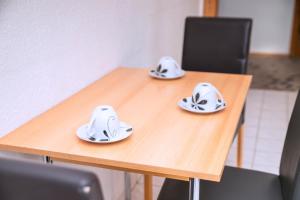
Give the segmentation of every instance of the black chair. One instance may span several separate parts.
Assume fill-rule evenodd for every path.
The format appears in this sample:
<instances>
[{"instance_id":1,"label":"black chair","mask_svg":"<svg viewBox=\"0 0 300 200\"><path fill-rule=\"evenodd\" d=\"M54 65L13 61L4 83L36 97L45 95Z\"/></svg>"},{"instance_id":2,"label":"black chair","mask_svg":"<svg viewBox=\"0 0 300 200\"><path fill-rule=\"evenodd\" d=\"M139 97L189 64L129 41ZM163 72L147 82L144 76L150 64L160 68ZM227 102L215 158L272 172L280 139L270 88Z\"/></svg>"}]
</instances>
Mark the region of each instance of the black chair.
<instances>
[{"instance_id":1,"label":"black chair","mask_svg":"<svg viewBox=\"0 0 300 200\"><path fill-rule=\"evenodd\" d=\"M100 185L96 175L88 172L54 166L14 160L0 159L0 199L3 200L104 200Z\"/></svg>"},{"instance_id":2,"label":"black chair","mask_svg":"<svg viewBox=\"0 0 300 200\"><path fill-rule=\"evenodd\" d=\"M185 26L183 50L182 61L182 69L189 71L200 71L226 73L245 74L247 73L247 67L251 33L252 23L252 19L234 18L215 18L193 17L186 18ZM243 110L239 124L237 165L242 166L242 149L244 114L244 108Z\"/></svg>"},{"instance_id":3,"label":"black chair","mask_svg":"<svg viewBox=\"0 0 300 200\"><path fill-rule=\"evenodd\" d=\"M231 167L225 167L223 176L220 183L205 181L201 181L200 190L200 199L203 200L300 200L300 92L298 95L288 128L281 160L280 169L280 176L267 173L250 170ZM182 200L189 199L188 193L189 189L189 184L188 182L166 179L160 192L158 200Z\"/></svg>"}]
</instances>

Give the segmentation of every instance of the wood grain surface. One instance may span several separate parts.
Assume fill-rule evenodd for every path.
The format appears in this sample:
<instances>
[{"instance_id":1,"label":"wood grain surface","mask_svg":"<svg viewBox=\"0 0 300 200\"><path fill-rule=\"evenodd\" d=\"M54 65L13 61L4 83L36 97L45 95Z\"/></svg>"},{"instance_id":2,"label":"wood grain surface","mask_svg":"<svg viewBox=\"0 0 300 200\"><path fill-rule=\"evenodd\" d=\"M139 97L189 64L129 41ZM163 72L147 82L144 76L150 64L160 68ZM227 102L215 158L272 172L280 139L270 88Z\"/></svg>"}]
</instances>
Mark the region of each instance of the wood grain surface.
<instances>
[{"instance_id":1,"label":"wood grain surface","mask_svg":"<svg viewBox=\"0 0 300 200\"><path fill-rule=\"evenodd\" d=\"M148 69L142 68L125 68L121 67L108 74L71 97L20 127L0 139L0 149L40 155L47 155L62 160L90 165L97 165L109 168L129 170L150 175L154 174L169 177L175 177L185 179L191 177L215 181L220 181L226 159L231 145L240 115L251 80L251 76L213 73L189 72L181 79L165 81L154 79L148 76ZM134 127L133 135L127 139L117 143L109 144L93 144L80 140L76 135L77 128L88 122L92 112L95 107L103 104L113 105L121 120L130 124ZM209 82L216 86L223 95L228 107L224 110L213 114L193 114L179 108L176 103L184 97L190 96L195 85L200 82Z\"/></svg>"}]
</instances>

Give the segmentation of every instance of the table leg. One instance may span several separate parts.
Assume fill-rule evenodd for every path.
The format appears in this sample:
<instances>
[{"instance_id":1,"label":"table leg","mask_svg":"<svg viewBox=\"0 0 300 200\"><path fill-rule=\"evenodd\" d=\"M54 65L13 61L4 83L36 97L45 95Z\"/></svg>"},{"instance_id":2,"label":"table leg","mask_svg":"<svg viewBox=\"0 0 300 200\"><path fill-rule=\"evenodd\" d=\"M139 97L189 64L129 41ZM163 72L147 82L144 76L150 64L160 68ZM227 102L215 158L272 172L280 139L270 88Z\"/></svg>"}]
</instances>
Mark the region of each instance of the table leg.
<instances>
[{"instance_id":1,"label":"table leg","mask_svg":"<svg viewBox=\"0 0 300 200\"><path fill-rule=\"evenodd\" d=\"M238 138L237 149L237 166L241 168L243 163L243 146L244 140L243 142L244 138L244 124L242 124L239 130L239 132L237 136L238 137L237 140Z\"/></svg>"},{"instance_id":2,"label":"table leg","mask_svg":"<svg viewBox=\"0 0 300 200\"><path fill-rule=\"evenodd\" d=\"M194 178L190 178L189 183L189 200L200 200L200 179Z\"/></svg>"},{"instance_id":3,"label":"table leg","mask_svg":"<svg viewBox=\"0 0 300 200\"><path fill-rule=\"evenodd\" d=\"M53 163L53 160L49 157L51 156L43 156L43 159L44 163L51 164Z\"/></svg>"},{"instance_id":4,"label":"table leg","mask_svg":"<svg viewBox=\"0 0 300 200\"><path fill-rule=\"evenodd\" d=\"M152 193L153 195L152 190L152 176L150 175L144 175L144 200L152 200L153 198Z\"/></svg>"},{"instance_id":5,"label":"table leg","mask_svg":"<svg viewBox=\"0 0 300 200\"><path fill-rule=\"evenodd\" d=\"M124 176L125 188L125 200L131 200L131 183L130 174L128 172L124 172Z\"/></svg>"}]
</instances>

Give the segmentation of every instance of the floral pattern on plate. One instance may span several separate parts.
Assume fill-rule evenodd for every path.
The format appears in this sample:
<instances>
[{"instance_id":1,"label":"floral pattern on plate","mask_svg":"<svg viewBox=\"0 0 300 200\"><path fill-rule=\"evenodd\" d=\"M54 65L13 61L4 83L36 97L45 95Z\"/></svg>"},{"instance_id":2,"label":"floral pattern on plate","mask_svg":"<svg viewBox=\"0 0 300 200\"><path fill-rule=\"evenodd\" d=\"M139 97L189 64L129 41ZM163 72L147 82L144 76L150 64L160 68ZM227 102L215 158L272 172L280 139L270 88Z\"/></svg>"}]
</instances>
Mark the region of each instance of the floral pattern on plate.
<instances>
[{"instance_id":1,"label":"floral pattern on plate","mask_svg":"<svg viewBox=\"0 0 300 200\"><path fill-rule=\"evenodd\" d=\"M225 107L226 109L226 104L225 101L223 105L216 105L216 108L212 110L206 110L203 108L202 108L200 103L195 103L196 101L191 97L187 97L178 102L178 106L183 109L194 113L213 113L224 109ZM205 104L205 102L202 102L202 104Z\"/></svg>"},{"instance_id":2,"label":"floral pattern on plate","mask_svg":"<svg viewBox=\"0 0 300 200\"><path fill-rule=\"evenodd\" d=\"M181 70L179 74L176 76L168 76L164 73L168 72L166 70L168 69L163 69L162 71L160 66L156 69L152 69L149 71L149 75L154 78L161 79L177 79L183 77L185 75L185 71Z\"/></svg>"},{"instance_id":3,"label":"floral pattern on plate","mask_svg":"<svg viewBox=\"0 0 300 200\"><path fill-rule=\"evenodd\" d=\"M89 137L87 132L88 128L88 124L85 124L78 128L77 131L77 136L81 139L88 142L97 143L112 143L117 142L123 140L127 138L132 134L133 130L132 126L129 125L123 122L120 122L120 127L119 132L117 136L111 139L107 139L97 140L95 139L97 138Z\"/></svg>"}]
</instances>

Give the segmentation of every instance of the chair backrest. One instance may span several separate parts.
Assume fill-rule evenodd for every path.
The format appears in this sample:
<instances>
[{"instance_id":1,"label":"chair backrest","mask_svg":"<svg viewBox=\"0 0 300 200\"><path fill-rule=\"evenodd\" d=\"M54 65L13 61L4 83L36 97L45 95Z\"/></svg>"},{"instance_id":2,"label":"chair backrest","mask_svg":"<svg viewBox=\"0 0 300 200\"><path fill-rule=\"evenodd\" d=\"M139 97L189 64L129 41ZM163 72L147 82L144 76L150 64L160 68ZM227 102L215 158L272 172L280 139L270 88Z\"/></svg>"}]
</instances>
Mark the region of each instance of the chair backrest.
<instances>
[{"instance_id":1,"label":"chair backrest","mask_svg":"<svg viewBox=\"0 0 300 200\"><path fill-rule=\"evenodd\" d=\"M216 18L194 17L187 17L185 23L184 42L183 46L182 67L184 70L197 71L232 73L242 74L247 72L247 66L250 42L252 23L252 19L240 18Z\"/></svg>"},{"instance_id":2,"label":"chair backrest","mask_svg":"<svg viewBox=\"0 0 300 200\"><path fill-rule=\"evenodd\" d=\"M300 94L298 91L298 94L293 111L289 124L282 155L281 159L280 170L280 179L283 196L285 200L296 200L300 199L300 164L299 160L300 156Z\"/></svg>"},{"instance_id":3,"label":"chair backrest","mask_svg":"<svg viewBox=\"0 0 300 200\"><path fill-rule=\"evenodd\" d=\"M0 159L0 199L7 200L60 200L103 200L101 188L97 176L89 172L47 165L14 160Z\"/></svg>"}]
</instances>

